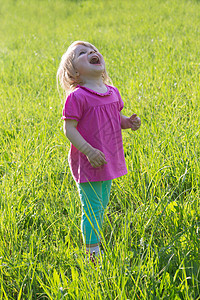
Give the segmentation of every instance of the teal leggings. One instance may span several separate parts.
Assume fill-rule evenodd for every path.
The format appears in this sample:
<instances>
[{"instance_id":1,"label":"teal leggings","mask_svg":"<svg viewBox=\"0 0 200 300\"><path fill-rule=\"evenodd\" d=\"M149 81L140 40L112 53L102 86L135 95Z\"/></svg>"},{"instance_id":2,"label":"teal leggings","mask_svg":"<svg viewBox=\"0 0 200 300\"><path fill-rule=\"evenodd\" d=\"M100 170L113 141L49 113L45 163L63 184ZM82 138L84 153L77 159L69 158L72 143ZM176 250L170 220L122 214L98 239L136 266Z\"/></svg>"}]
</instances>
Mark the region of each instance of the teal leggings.
<instances>
[{"instance_id":1,"label":"teal leggings","mask_svg":"<svg viewBox=\"0 0 200 300\"><path fill-rule=\"evenodd\" d=\"M99 242L102 228L104 211L109 201L112 179L107 181L91 182L81 183L77 184L80 197L82 206L82 210L81 231L83 236L83 240L85 244L95 244Z\"/></svg>"}]
</instances>

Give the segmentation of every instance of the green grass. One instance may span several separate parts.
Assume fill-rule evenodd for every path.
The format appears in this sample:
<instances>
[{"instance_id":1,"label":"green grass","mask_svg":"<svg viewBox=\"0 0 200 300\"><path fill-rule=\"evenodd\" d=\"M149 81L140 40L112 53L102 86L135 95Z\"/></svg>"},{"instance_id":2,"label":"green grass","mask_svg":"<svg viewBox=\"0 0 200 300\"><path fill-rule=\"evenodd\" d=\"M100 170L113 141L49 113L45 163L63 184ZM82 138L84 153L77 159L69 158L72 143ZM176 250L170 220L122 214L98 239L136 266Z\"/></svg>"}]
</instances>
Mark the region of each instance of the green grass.
<instances>
[{"instance_id":1,"label":"green grass","mask_svg":"<svg viewBox=\"0 0 200 300\"><path fill-rule=\"evenodd\" d=\"M196 0L149 0L100 1L38 0L34 1L0 0L0 67L1 71L0 104L1 117L0 122L0 186L0 299L157 299L200 299L200 184L199 180L200 170L199 158L200 152L199 138L200 120L199 106L200 84L199 80L200 62L200 2ZM135 112L141 117L142 125L138 132L123 131L124 146L128 175L114 180L108 209L103 228L106 257L102 265L96 269L84 262L80 229L81 209L77 191L69 170L67 159L69 144L63 134L61 116L62 106L56 86L56 74L61 56L71 42L78 39L90 41L96 45L105 57L108 73L120 91L125 104L123 113L127 115Z\"/></svg>"}]
</instances>

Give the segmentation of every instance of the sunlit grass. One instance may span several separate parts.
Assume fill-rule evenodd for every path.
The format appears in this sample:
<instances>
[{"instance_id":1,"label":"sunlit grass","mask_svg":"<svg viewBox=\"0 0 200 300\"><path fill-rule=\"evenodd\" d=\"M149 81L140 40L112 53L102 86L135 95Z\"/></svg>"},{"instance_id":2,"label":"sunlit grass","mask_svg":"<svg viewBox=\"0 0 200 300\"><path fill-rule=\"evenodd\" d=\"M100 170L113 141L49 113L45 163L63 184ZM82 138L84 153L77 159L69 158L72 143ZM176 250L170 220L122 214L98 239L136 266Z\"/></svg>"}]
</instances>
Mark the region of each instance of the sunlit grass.
<instances>
[{"instance_id":1,"label":"sunlit grass","mask_svg":"<svg viewBox=\"0 0 200 300\"><path fill-rule=\"evenodd\" d=\"M1 125L0 130L0 182L1 186L0 201L0 299L178 299L200 299L200 248L199 224L200 220L199 189L199 157L200 153L199 138L199 60L200 38L199 1L163 1L159 0L143 1L66 1L62 0L24 1L1 1L0 54L1 81L0 96ZM128 115L135 112L142 118L142 126L138 132L123 132L125 158L129 172L126 176L113 181L110 203L105 216L103 234L105 256L100 265L95 268L85 260L80 229L81 209L77 191L68 167L67 158L69 144L63 134L61 116L62 106L56 86L56 73L61 56L71 42L78 39L87 40L95 44L105 57L108 73L120 91L125 104L123 112Z\"/></svg>"}]
</instances>

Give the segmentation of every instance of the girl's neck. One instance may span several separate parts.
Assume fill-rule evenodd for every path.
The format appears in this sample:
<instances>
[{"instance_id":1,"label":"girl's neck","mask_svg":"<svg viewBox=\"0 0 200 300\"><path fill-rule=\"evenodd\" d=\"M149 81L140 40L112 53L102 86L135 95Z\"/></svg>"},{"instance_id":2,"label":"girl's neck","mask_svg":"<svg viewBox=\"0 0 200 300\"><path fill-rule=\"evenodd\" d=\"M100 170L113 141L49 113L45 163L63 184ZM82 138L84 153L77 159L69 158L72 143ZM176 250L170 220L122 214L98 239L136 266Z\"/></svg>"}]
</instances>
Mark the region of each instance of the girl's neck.
<instances>
[{"instance_id":1,"label":"girl's neck","mask_svg":"<svg viewBox=\"0 0 200 300\"><path fill-rule=\"evenodd\" d=\"M98 79L100 80L89 79L85 81L82 85L84 87L86 87L99 93L105 93L107 91L107 87L106 86L103 82L102 78Z\"/></svg>"}]
</instances>

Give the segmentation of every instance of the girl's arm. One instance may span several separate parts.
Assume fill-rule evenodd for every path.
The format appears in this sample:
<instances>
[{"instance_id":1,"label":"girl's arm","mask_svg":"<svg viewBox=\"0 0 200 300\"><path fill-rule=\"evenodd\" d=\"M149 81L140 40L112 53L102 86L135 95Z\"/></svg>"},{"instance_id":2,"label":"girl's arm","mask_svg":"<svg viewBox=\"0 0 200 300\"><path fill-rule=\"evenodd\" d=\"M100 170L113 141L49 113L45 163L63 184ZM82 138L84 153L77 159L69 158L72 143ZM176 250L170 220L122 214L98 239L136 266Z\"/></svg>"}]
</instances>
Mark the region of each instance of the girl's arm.
<instances>
[{"instance_id":1,"label":"girl's arm","mask_svg":"<svg viewBox=\"0 0 200 300\"><path fill-rule=\"evenodd\" d=\"M63 130L64 128L64 133L66 136L75 147L84 154L86 155L92 167L96 168L101 166L102 165L107 164L106 159L104 153L97 149L92 147L81 135L76 128L78 123L76 120L70 119L68 119L64 121Z\"/></svg>"},{"instance_id":2,"label":"girl's arm","mask_svg":"<svg viewBox=\"0 0 200 300\"><path fill-rule=\"evenodd\" d=\"M121 122L121 128L124 129L128 129L130 128L135 131L135 130L139 129L140 125L141 125L141 121L139 117L137 117L137 114L133 114L131 117L127 117L123 115L122 116L122 112L120 112Z\"/></svg>"}]
</instances>

